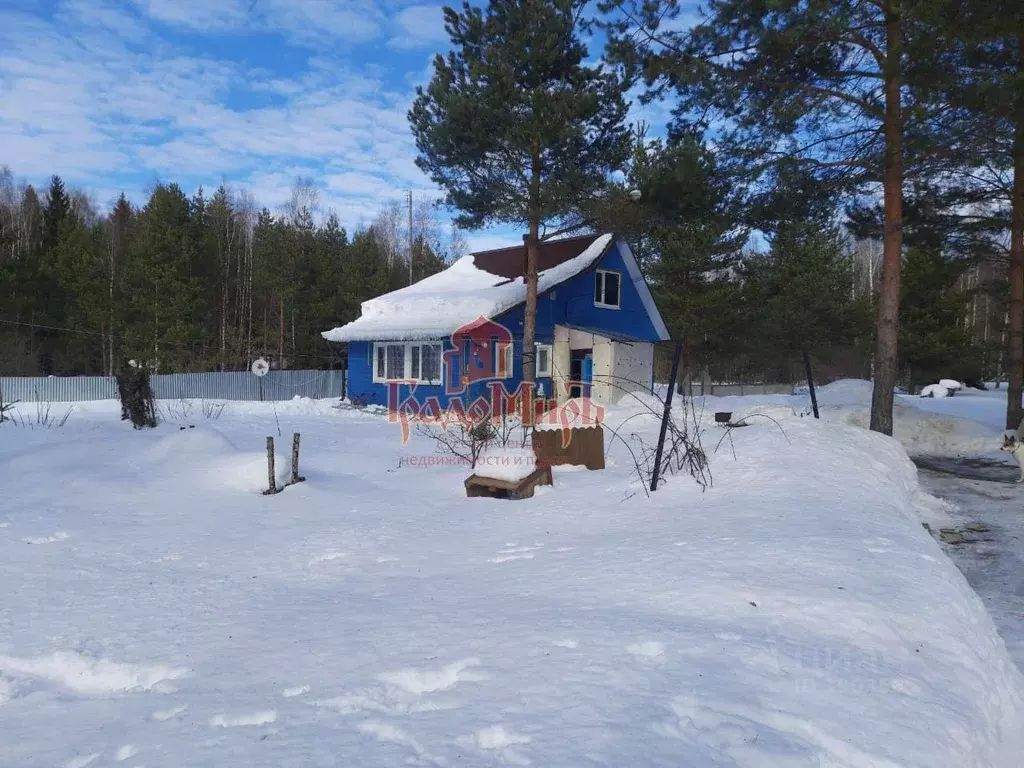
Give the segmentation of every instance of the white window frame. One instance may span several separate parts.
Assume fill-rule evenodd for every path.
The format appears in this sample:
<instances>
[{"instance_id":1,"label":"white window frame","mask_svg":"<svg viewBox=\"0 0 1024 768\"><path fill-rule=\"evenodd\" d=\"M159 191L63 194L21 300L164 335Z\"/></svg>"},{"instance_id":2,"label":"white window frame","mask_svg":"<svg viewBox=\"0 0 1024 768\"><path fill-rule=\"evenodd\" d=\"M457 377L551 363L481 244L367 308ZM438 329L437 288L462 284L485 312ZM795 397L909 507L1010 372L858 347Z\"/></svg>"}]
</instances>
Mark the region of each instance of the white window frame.
<instances>
[{"instance_id":1,"label":"white window frame","mask_svg":"<svg viewBox=\"0 0 1024 768\"><path fill-rule=\"evenodd\" d=\"M415 382L419 384L439 385L444 382L445 367L443 342L437 341L417 341L415 342L374 342L372 360L372 382L377 383L387 383L393 381L400 381ZM422 379L423 351L422 347L439 347L439 374L437 379ZM403 375L398 378L387 378L387 347L403 347ZM412 350L415 346L419 348L419 370L416 377L412 377ZM377 365L379 350L384 349L384 376L379 375Z\"/></svg>"},{"instance_id":2,"label":"white window frame","mask_svg":"<svg viewBox=\"0 0 1024 768\"><path fill-rule=\"evenodd\" d=\"M493 344L504 344L502 353L504 356L504 374L495 378L504 379L509 379L514 377L514 350L515 346L514 342L492 341Z\"/></svg>"},{"instance_id":3,"label":"white window frame","mask_svg":"<svg viewBox=\"0 0 1024 768\"><path fill-rule=\"evenodd\" d=\"M622 273L612 270L599 269L595 271L595 298L594 303L596 307L611 309L621 309L622 289ZM596 296L598 292L597 288L600 288L599 294L604 298L605 294L604 276L607 274L613 274L617 276L618 282L618 303L612 304L597 300Z\"/></svg>"},{"instance_id":4,"label":"white window frame","mask_svg":"<svg viewBox=\"0 0 1024 768\"><path fill-rule=\"evenodd\" d=\"M547 378L552 376L553 364L553 346L549 344L537 343L535 353L536 378ZM540 352L543 348L547 354L547 368L542 370L540 364Z\"/></svg>"}]
</instances>

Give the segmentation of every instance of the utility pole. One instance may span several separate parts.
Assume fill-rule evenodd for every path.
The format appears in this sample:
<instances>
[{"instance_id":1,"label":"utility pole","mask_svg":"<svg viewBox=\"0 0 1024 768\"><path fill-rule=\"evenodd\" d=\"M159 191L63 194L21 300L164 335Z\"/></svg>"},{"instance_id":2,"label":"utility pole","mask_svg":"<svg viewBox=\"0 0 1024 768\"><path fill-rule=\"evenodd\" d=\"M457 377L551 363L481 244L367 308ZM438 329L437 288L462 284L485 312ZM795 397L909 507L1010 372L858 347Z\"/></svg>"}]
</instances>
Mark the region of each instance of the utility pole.
<instances>
[{"instance_id":1,"label":"utility pole","mask_svg":"<svg viewBox=\"0 0 1024 768\"><path fill-rule=\"evenodd\" d=\"M409 284L413 285L413 245L414 241L413 228L413 205L412 192L410 188L408 191L408 224L409 230L408 234L409 246Z\"/></svg>"}]
</instances>

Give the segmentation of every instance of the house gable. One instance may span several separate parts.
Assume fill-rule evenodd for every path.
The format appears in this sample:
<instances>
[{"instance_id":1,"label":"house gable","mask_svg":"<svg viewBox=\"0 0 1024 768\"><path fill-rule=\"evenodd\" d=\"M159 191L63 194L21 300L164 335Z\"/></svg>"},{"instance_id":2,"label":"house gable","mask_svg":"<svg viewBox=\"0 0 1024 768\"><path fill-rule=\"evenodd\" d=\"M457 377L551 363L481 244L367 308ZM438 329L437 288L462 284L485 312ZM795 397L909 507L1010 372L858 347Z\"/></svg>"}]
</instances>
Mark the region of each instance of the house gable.
<instances>
[{"instance_id":1,"label":"house gable","mask_svg":"<svg viewBox=\"0 0 1024 768\"><path fill-rule=\"evenodd\" d=\"M669 340L670 336L648 286L630 249L624 240L618 239L593 266L540 294L537 303L537 341L548 340L552 337L555 325L574 327L633 341L655 342ZM599 271L610 271L619 275L620 302L617 308L599 306L595 301L595 284ZM508 326L517 337L522 335L524 308L521 304L495 319Z\"/></svg>"}]
</instances>

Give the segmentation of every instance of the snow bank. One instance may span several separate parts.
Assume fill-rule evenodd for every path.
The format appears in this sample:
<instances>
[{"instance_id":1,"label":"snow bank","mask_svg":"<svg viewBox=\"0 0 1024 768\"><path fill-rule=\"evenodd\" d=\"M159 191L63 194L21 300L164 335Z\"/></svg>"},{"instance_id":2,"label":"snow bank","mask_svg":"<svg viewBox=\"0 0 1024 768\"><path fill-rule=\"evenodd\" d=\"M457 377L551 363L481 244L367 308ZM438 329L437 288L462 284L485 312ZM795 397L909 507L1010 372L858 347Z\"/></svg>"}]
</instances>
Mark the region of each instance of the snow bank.
<instances>
[{"instance_id":1,"label":"snow bank","mask_svg":"<svg viewBox=\"0 0 1024 768\"><path fill-rule=\"evenodd\" d=\"M894 436L909 454L916 455L952 456L965 456L989 453L998 449L999 443L991 428L979 422L924 411L905 404L909 398L901 398L894 407ZM870 427L870 409L862 408L823 412L822 417L866 429Z\"/></svg>"},{"instance_id":2,"label":"snow bank","mask_svg":"<svg viewBox=\"0 0 1024 768\"><path fill-rule=\"evenodd\" d=\"M346 325L325 332L321 335L329 341L368 341L398 339L446 339L454 330L482 318L493 318L525 301L526 295L525 283L522 277L509 280L477 268L471 254L459 259L449 268L412 285L362 303L361 317ZM604 252L614 236L606 234L598 238L577 257L538 273L538 293L542 293L589 268Z\"/></svg>"},{"instance_id":3,"label":"snow bank","mask_svg":"<svg viewBox=\"0 0 1024 768\"><path fill-rule=\"evenodd\" d=\"M950 393L950 389L941 384L931 384L922 388L919 396L923 398L946 398Z\"/></svg>"},{"instance_id":4,"label":"snow bank","mask_svg":"<svg viewBox=\"0 0 1024 768\"><path fill-rule=\"evenodd\" d=\"M909 454L916 455L959 456L990 453L998 449L1001 431L995 428L1005 413L1005 398L991 397L986 393L971 393L944 400L897 395L894 410L894 436ZM697 397L694 401L704 427L713 428L712 416L715 411L732 411L734 423L778 423L783 426L795 419L812 418L812 407L808 393L792 395L753 395L733 397ZM820 419L868 429L870 422L871 382L862 380L840 380L816 389Z\"/></svg>"},{"instance_id":5,"label":"snow bank","mask_svg":"<svg viewBox=\"0 0 1024 768\"><path fill-rule=\"evenodd\" d=\"M870 405L873 385L870 381L854 379L842 379L816 388L815 392L817 401L820 406ZM810 403L809 394L806 398L808 406Z\"/></svg>"}]
</instances>

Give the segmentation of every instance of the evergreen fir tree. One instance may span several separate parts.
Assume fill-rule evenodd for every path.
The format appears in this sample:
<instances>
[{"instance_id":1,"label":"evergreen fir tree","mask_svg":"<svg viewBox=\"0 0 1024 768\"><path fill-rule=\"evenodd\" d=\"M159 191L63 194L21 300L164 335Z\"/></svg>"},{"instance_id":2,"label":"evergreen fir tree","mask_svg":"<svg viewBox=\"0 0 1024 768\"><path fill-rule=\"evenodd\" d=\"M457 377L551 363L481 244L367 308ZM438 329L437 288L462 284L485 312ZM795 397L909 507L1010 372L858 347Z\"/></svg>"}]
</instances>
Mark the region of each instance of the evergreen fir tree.
<instances>
[{"instance_id":1,"label":"evergreen fir tree","mask_svg":"<svg viewBox=\"0 0 1024 768\"><path fill-rule=\"evenodd\" d=\"M42 248L45 254L49 254L57 245L62 224L71 210L71 201L66 191L64 183L60 176L55 175L51 177L46 206L43 212L43 233Z\"/></svg>"},{"instance_id":2,"label":"evergreen fir tree","mask_svg":"<svg viewBox=\"0 0 1024 768\"><path fill-rule=\"evenodd\" d=\"M792 375L791 363L805 352L820 359L827 359L830 350L849 344L858 333L858 308L852 303L850 263L844 253L841 235L833 228L821 228L815 224L786 222L779 226L768 253L749 257L742 265L744 313L753 344L764 371L769 371L784 380Z\"/></svg>"},{"instance_id":3,"label":"evergreen fir tree","mask_svg":"<svg viewBox=\"0 0 1024 768\"><path fill-rule=\"evenodd\" d=\"M965 266L964 262L946 258L936 249L916 247L910 249L905 261L903 286L904 296L901 313L901 358L912 392L922 385L936 382L941 378L976 381L981 379L981 351L974 345L960 320L965 297L957 286L957 281Z\"/></svg>"}]
</instances>

